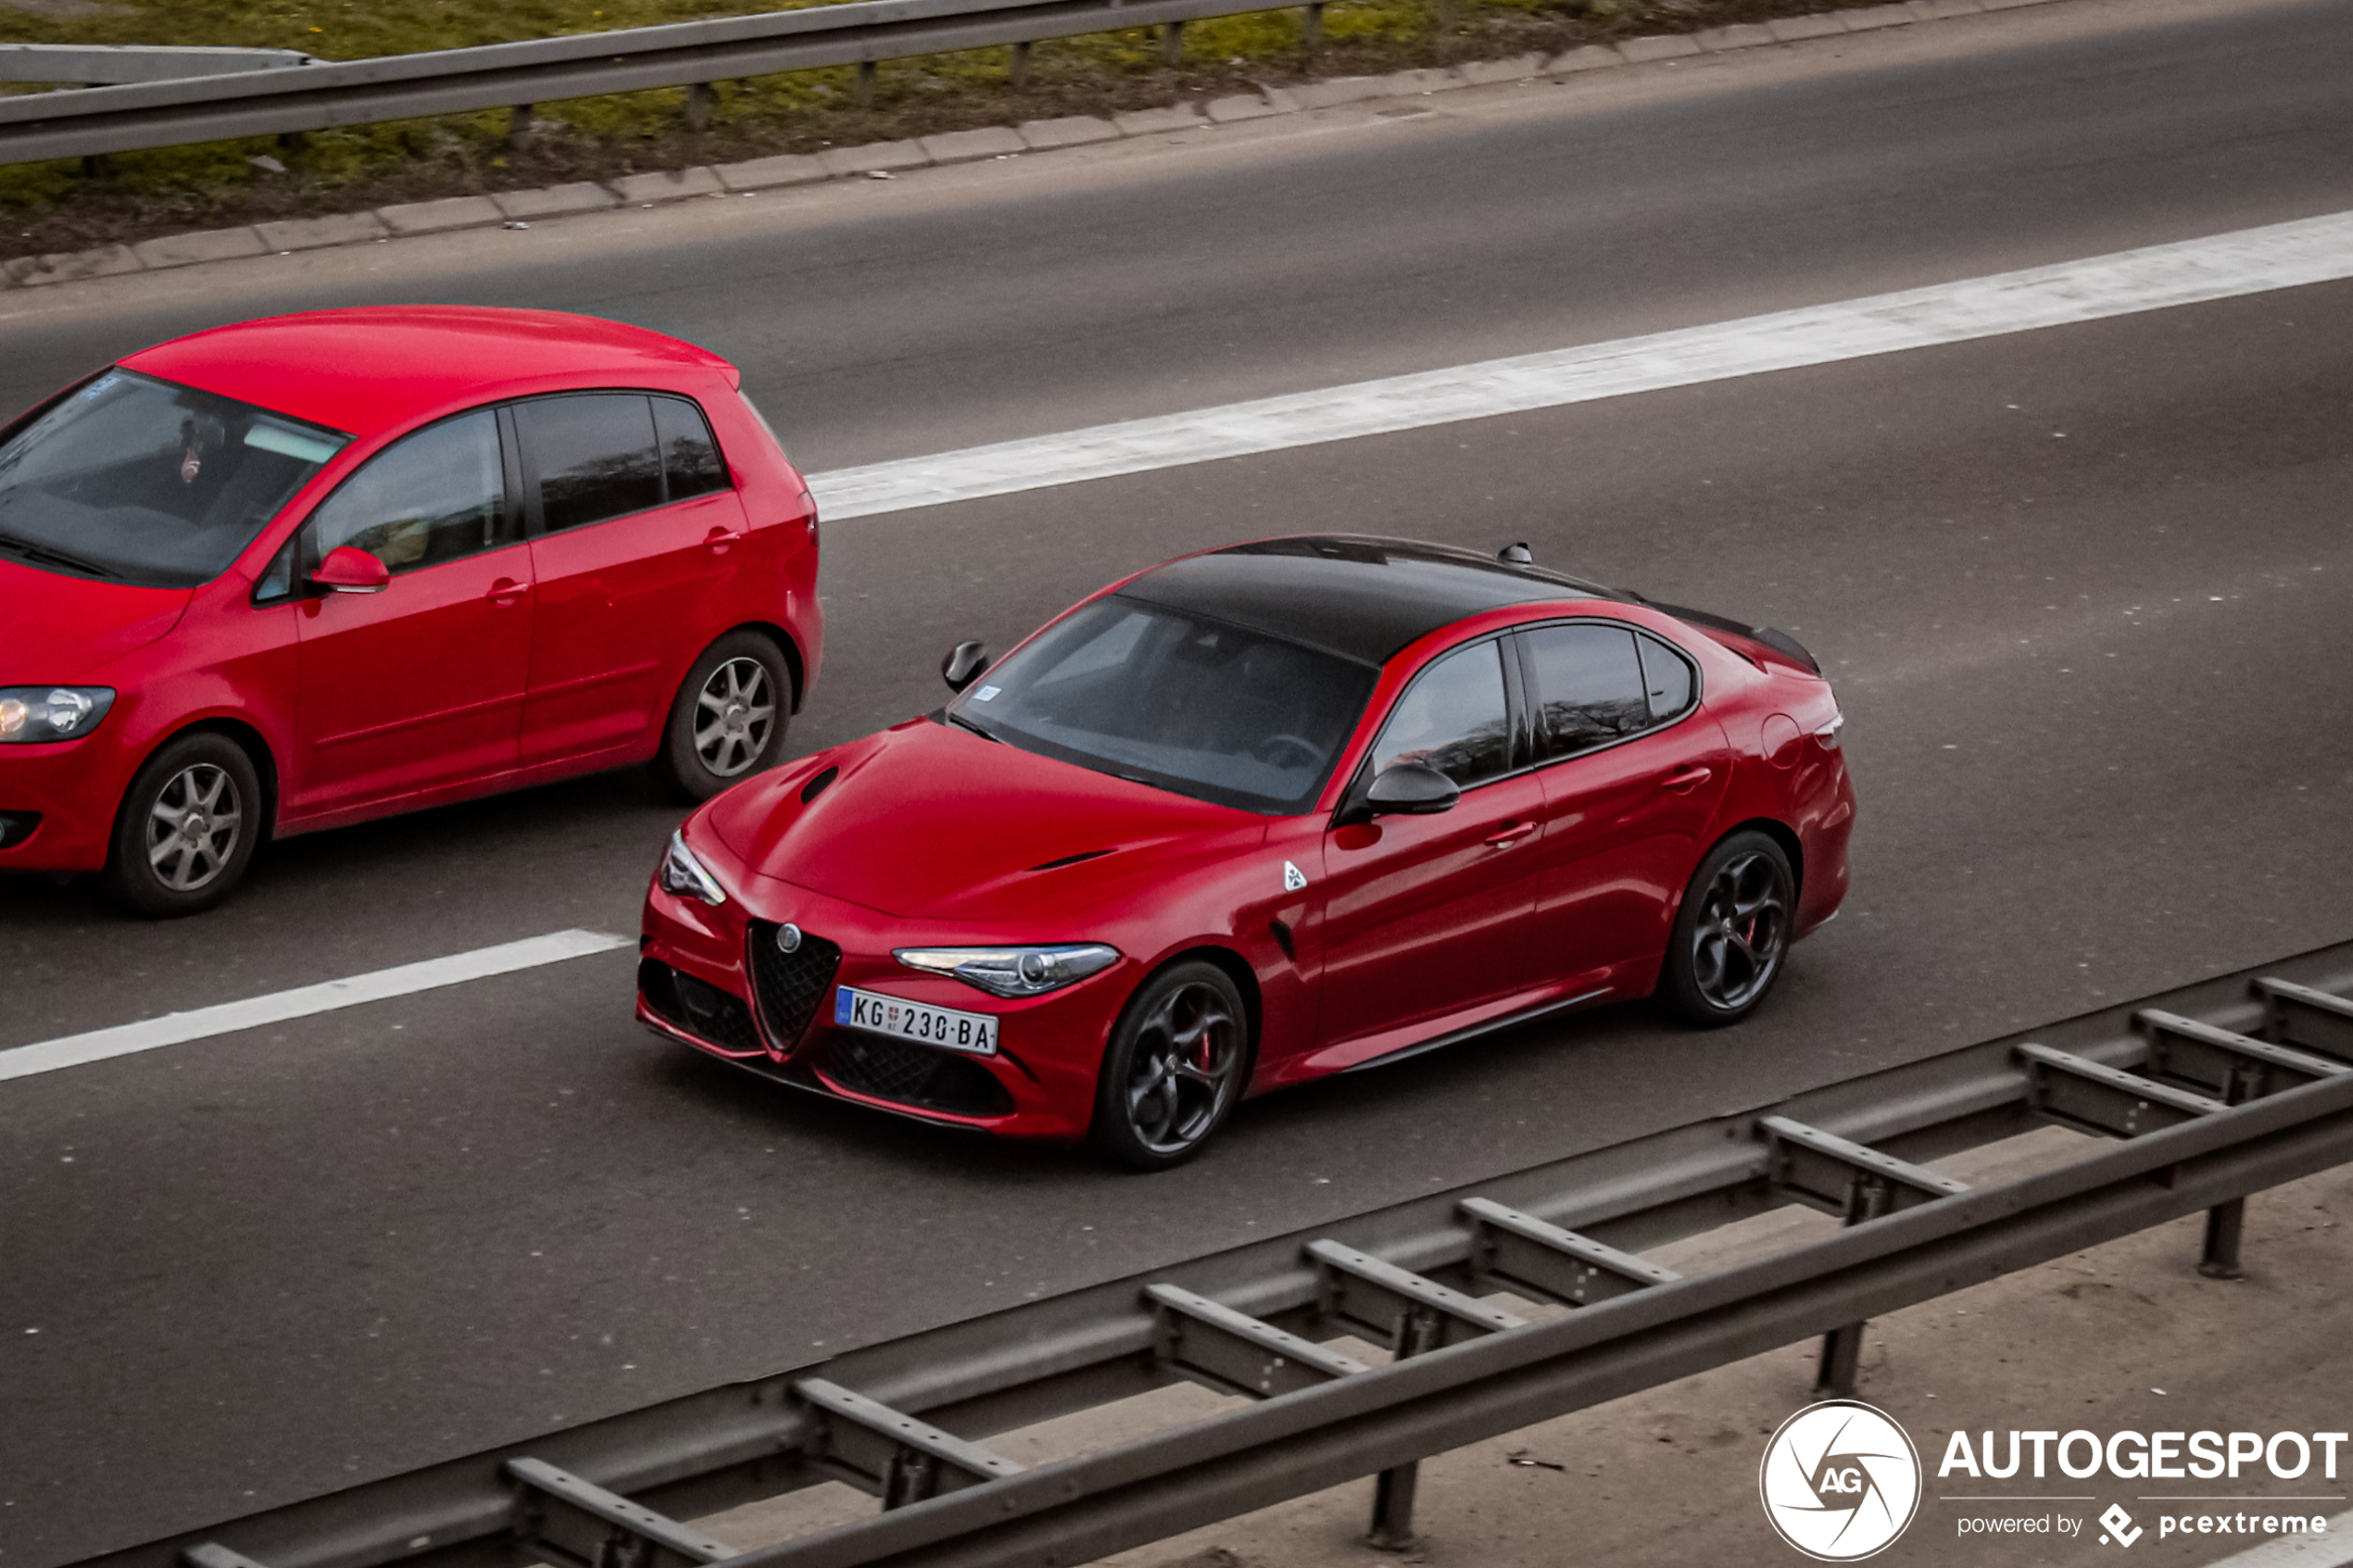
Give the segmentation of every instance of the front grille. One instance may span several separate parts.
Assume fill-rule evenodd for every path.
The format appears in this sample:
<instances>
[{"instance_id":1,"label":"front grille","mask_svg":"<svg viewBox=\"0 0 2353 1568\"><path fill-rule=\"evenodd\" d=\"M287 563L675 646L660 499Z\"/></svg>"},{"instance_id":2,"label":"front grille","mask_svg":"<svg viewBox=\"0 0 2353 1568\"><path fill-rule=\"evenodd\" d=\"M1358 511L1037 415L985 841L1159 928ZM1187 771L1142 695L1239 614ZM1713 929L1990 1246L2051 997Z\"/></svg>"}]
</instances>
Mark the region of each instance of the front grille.
<instances>
[{"instance_id":1,"label":"front grille","mask_svg":"<svg viewBox=\"0 0 2353 1568\"><path fill-rule=\"evenodd\" d=\"M651 1010L674 1026L725 1049L749 1052L761 1048L749 1010L741 999L657 960L642 960L638 978L639 988Z\"/></svg>"},{"instance_id":2,"label":"front grille","mask_svg":"<svg viewBox=\"0 0 2353 1568\"><path fill-rule=\"evenodd\" d=\"M1008 1115L1014 1108L1011 1096L996 1076L970 1058L893 1039L842 1033L827 1040L815 1063L821 1073L846 1090L902 1105L967 1116Z\"/></svg>"},{"instance_id":3,"label":"front grille","mask_svg":"<svg viewBox=\"0 0 2353 1568\"><path fill-rule=\"evenodd\" d=\"M777 924L752 921L748 935L749 963L761 1020L770 1039L779 1050L789 1050L799 1042L829 988L841 958L841 948L827 940L804 933L796 950L788 955L776 947Z\"/></svg>"}]
</instances>

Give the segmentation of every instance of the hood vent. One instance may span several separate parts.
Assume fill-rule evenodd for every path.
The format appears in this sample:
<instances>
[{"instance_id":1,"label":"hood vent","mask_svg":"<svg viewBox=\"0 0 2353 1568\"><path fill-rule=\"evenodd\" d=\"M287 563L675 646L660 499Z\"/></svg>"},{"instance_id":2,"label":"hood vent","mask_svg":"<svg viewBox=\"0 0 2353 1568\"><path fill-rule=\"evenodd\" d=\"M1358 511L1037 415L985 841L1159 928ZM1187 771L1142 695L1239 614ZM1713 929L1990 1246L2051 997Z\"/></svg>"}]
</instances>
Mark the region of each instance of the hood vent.
<instances>
[{"instance_id":1,"label":"hood vent","mask_svg":"<svg viewBox=\"0 0 2353 1568\"><path fill-rule=\"evenodd\" d=\"M1030 872L1038 872L1061 868L1096 859L1113 853L1111 849L1095 849L1067 856L1027 868Z\"/></svg>"},{"instance_id":2,"label":"hood vent","mask_svg":"<svg viewBox=\"0 0 2353 1568\"><path fill-rule=\"evenodd\" d=\"M839 770L837 766L827 766L813 776L802 788L799 795L800 801L805 805L812 802L820 795L838 777Z\"/></svg>"}]
</instances>

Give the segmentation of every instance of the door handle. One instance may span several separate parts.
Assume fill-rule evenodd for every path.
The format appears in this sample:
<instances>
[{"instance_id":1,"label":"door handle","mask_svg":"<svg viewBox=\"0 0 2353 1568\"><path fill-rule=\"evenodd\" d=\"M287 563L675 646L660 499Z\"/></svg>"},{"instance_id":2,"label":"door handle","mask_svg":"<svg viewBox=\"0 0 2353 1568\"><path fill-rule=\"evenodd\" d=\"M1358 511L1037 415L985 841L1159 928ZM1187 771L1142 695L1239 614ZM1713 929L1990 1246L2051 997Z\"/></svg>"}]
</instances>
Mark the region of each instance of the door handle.
<instances>
[{"instance_id":1,"label":"door handle","mask_svg":"<svg viewBox=\"0 0 2353 1568\"><path fill-rule=\"evenodd\" d=\"M720 527L713 527L702 541L713 555L723 555L733 546L740 541L743 536L741 533Z\"/></svg>"},{"instance_id":2,"label":"door handle","mask_svg":"<svg viewBox=\"0 0 2353 1568\"><path fill-rule=\"evenodd\" d=\"M509 578L501 577L494 581L485 596L497 606L502 608L512 607L530 588L530 584Z\"/></svg>"},{"instance_id":3,"label":"door handle","mask_svg":"<svg viewBox=\"0 0 2353 1568\"><path fill-rule=\"evenodd\" d=\"M1509 847L1538 831L1540 825L1533 822L1508 824L1495 833L1489 835L1483 841L1488 847Z\"/></svg>"},{"instance_id":4,"label":"door handle","mask_svg":"<svg viewBox=\"0 0 2353 1568\"><path fill-rule=\"evenodd\" d=\"M1712 776L1712 770L1706 766L1692 765L1678 770L1661 781L1662 787L1676 792L1686 792L1708 781Z\"/></svg>"}]
</instances>

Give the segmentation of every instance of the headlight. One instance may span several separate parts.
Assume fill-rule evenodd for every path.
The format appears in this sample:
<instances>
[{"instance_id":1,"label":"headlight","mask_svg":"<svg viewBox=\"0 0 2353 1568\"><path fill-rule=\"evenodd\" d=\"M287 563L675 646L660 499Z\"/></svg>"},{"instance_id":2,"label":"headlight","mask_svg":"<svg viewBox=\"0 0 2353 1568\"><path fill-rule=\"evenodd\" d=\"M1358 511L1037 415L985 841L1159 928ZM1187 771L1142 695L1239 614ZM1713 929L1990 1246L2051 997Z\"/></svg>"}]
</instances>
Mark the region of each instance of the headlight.
<instances>
[{"instance_id":1,"label":"headlight","mask_svg":"<svg viewBox=\"0 0 2353 1568\"><path fill-rule=\"evenodd\" d=\"M108 711L117 693L110 687L37 687L0 688L0 743L34 744L74 739L94 730Z\"/></svg>"},{"instance_id":2,"label":"headlight","mask_svg":"<svg viewBox=\"0 0 2353 1568\"><path fill-rule=\"evenodd\" d=\"M1104 970L1119 960L1118 950L1100 943L1014 947L894 949L894 958L903 965L916 970L946 974L990 994L1005 997L1026 997L1047 993Z\"/></svg>"},{"instance_id":3,"label":"headlight","mask_svg":"<svg viewBox=\"0 0 2353 1568\"><path fill-rule=\"evenodd\" d=\"M711 906L718 906L726 902L726 896L717 882L692 854L684 842L681 831L674 830L658 873L658 884L665 891L676 896L696 898Z\"/></svg>"}]
</instances>

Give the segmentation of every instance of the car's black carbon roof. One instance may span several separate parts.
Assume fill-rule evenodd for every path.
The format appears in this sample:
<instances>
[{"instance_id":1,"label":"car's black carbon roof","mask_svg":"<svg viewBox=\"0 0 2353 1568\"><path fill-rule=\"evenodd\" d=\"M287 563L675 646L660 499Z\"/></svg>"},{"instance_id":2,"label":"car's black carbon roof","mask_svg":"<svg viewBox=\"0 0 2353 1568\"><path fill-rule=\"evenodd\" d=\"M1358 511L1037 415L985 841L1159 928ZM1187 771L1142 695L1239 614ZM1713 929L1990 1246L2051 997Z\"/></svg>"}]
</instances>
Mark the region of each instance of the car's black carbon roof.
<instances>
[{"instance_id":1,"label":"car's black carbon roof","mask_svg":"<svg viewBox=\"0 0 2353 1568\"><path fill-rule=\"evenodd\" d=\"M1223 621L1378 666L1420 636L1479 612L1517 604L1572 597L1634 600L1637 596L1534 566L1508 564L1471 550L1403 540L1351 535L1308 535L1252 543L1178 559L1148 573L1120 590L1122 596Z\"/></svg>"}]
</instances>

